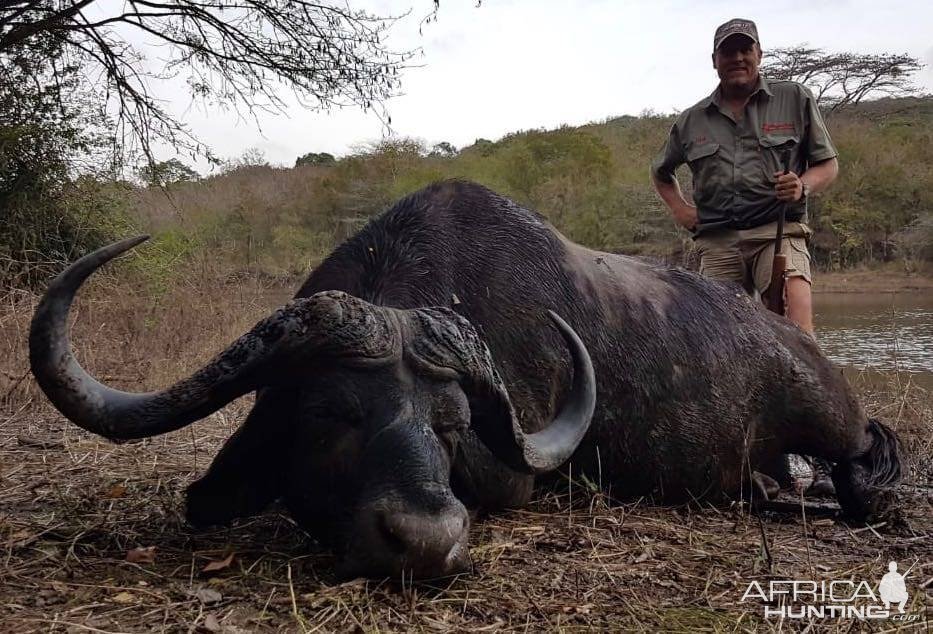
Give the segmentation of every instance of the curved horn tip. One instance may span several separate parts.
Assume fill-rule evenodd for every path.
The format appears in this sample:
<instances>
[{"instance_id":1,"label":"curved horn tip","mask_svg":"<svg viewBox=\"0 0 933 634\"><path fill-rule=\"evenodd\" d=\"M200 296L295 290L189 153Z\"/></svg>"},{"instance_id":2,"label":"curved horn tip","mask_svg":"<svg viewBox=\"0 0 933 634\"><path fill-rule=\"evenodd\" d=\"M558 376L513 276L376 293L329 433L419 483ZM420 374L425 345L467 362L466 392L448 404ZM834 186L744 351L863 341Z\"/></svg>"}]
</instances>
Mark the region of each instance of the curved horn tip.
<instances>
[{"instance_id":1,"label":"curved horn tip","mask_svg":"<svg viewBox=\"0 0 933 634\"><path fill-rule=\"evenodd\" d=\"M98 249L85 256L86 258L98 261L102 264L112 259L146 241L150 238L150 234L143 234L137 236L123 239Z\"/></svg>"},{"instance_id":2,"label":"curved horn tip","mask_svg":"<svg viewBox=\"0 0 933 634\"><path fill-rule=\"evenodd\" d=\"M509 398L505 385L494 371L486 380L486 390L478 395L474 392L468 393L479 398L491 393L496 406L490 410L477 408L485 412L491 411L494 415L473 418L474 428L481 442L500 460L513 470L524 474L544 474L556 469L574 454L589 429L595 410L597 389L593 364L585 345L569 324L552 310L547 310L548 317L554 324L568 348L572 365L572 384L566 400L557 414L543 429L530 433L524 431ZM503 423L503 418L510 419Z\"/></svg>"},{"instance_id":3,"label":"curved horn tip","mask_svg":"<svg viewBox=\"0 0 933 634\"><path fill-rule=\"evenodd\" d=\"M574 329L562 318L557 313L552 310L548 309L547 314L561 333L568 345L575 344L576 348L571 345L571 352L575 349L582 351L582 369L585 371L587 380L595 381L594 373L591 360L585 345Z\"/></svg>"},{"instance_id":4,"label":"curved horn tip","mask_svg":"<svg viewBox=\"0 0 933 634\"><path fill-rule=\"evenodd\" d=\"M142 243L150 239L150 234L142 234L137 236L124 239L114 243L106 248L115 250L115 254L122 253L137 246Z\"/></svg>"},{"instance_id":5,"label":"curved horn tip","mask_svg":"<svg viewBox=\"0 0 933 634\"><path fill-rule=\"evenodd\" d=\"M126 239L126 241L132 241L133 245L134 246L150 239L151 234L140 234L140 235Z\"/></svg>"},{"instance_id":6,"label":"curved horn tip","mask_svg":"<svg viewBox=\"0 0 933 634\"><path fill-rule=\"evenodd\" d=\"M546 312L558 329L569 349L573 365L573 376L570 400L547 428L533 434L525 434L516 428L516 439L522 451L526 468L536 474L549 472L555 469L572 455L588 430L595 410L596 400L596 385L594 368L585 345L571 326L552 310Z\"/></svg>"},{"instance_id":7,"label":"curved horn tip","mask_svg":"<svg viewBox=\"0 0 933 634\"><path fill-rule=\"evenodd\" d=\"M63 293L75 293L84 280L105 264L118 256L149 239L149 235L145 234L121 240L95 250L85 255L72 263L52 281L46 291L47 296L59 296Z\"/></svg>"},{"instance_id":8,"label":"curved horn tip","mask_svg":"<svg viewBox=\"0 0 933 634\"><path fill-rule=\"evenodd\" d=\"M547 309L547 314L556 325L562 329L567 330L571 330L569 325L554 311L550 309Z\"/></svg>"}]
</instances>

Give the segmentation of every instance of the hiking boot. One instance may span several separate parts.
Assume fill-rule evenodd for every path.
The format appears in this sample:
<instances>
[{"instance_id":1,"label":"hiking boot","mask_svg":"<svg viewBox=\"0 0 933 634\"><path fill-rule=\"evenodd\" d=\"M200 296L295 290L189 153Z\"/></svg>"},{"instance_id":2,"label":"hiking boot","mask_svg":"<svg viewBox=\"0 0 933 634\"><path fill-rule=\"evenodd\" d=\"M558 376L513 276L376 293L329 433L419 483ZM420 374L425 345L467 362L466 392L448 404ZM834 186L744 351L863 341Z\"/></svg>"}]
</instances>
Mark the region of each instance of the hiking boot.
<instances>
[{"instance_id":1,"label":"hiking boot","mask_svg":"<svg viewBox=\"0 0 933 634\"><path fill-rule=\"evenodd\" d=\"M794 489L798 494L802 492L806 497L835 497L835 489L831 477L832 464L821 458L803 456L791 453L788 457L788 468L793 484Z\"/></svg>"},{"instance_id":2,"label":"hiking boot","mask_svg":"<svg viewBox=\"0 0 933 634\"><path fill-rule=\"evenodd\" d=\"M813 481L813 471L811 466L804 456L796 454L787 454L787 467L794 492L798 494L802 491L807 490Z\"/></svg>"}]
</instances>

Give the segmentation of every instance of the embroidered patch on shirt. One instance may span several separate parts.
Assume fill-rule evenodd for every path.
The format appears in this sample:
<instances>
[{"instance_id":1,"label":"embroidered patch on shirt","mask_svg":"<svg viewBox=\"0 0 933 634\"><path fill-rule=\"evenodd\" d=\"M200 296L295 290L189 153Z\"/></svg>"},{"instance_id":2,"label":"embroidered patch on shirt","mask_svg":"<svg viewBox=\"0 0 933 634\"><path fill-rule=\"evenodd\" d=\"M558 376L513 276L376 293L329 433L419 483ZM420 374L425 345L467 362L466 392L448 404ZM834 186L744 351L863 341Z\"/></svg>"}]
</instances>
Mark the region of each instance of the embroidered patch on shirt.
<instances>
[{"instance_id":1,"label":"embroidered patch on shirt","mask_svg":"<svg viewBox=\"0 0 933 634\"><path fill-rule=\"evenodd\" d=\"M795 126L793 122L769 122L762 125L762 132L767 133L778 131L795 131Z\"/></svg>"}]
</instances>

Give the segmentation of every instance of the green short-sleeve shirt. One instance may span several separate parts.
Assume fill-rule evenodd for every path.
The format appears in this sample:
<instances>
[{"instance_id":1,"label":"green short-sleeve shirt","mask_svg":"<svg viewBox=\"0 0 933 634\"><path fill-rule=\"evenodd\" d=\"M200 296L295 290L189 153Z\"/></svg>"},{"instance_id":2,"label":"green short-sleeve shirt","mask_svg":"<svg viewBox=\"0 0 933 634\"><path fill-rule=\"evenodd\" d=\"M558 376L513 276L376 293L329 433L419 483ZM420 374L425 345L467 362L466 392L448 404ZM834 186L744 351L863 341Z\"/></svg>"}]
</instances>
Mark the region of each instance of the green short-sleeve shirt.
<instances>
[{"instance_id":1,"label":"green short-sleeve shirt","mask_svg":"<svg viewBox=\"0 0 933 634\"><path fill-rule=\"evenodd\" d=\"M652 173L657 180L670 183L677 166L687 163L693 175L693 196L698 212L698 232L720 228L747 229L775 221L785 205L776 199L774 172L781 170L781 148L790 147L790 169L802 175L808 166L837 156L814 96L804 85L789 81L767 81L761 76L741 119L737 122L728 108L721 106L719 89L681 114L673 126L664 148L652 164ZM791 204L787 211L788 220L806 222L806 201Z\"/></svg>"}]
</instances>

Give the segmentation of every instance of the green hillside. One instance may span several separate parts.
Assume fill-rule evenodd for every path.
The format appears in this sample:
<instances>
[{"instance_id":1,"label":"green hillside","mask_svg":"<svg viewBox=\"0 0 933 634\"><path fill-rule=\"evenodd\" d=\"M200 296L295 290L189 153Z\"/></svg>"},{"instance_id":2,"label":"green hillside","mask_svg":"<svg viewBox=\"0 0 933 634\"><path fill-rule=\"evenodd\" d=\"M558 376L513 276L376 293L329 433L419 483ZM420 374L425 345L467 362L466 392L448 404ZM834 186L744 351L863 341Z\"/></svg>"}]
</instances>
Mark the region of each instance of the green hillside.
<instances>
[{"instance_id":1,"label":"green hillside","mask_svg":"<svg viewBox=\"0 0 933 634\"><path fill-rule=\"evenodd\" d=\"M148 188L123 182L80 180L63 187L58 198L47 202L52 219L29 227L29 214L18 213L28 221L0 231L0 253L6 262L6 285L36 278L15 265L24 233L31 231L32 253L48 250L30 264L71 257L101 241L133 231L150 231L156 236L145 260L157 277L164 278L195 254L227 263L230 268L266 275L303 274L334 246L400 197L440 178L473 179L542 213L573 240L601 250L649 255L689 265L690 236L675 227L648 181L648 165L664 141L673 116L621 116L578 127L514 132L496 141L480 139L457 152L446 143L430 148L413 139L387 140L340 159L310 152L293 169L263 165L256 155L230 164L220 175ZM886 261L900 261L910 270L933 258L933 98L874 101L833 117L828 123L840 153L841 175L832 188L813 202L811 214L814 228L813 252L818 267L835 269ZM50 249L41 232L54 233L56 249ZM679 180L689 192L689 174L685 168ZM15 200L7 211L17 217Z\"/></svg>"}]
</instances>

